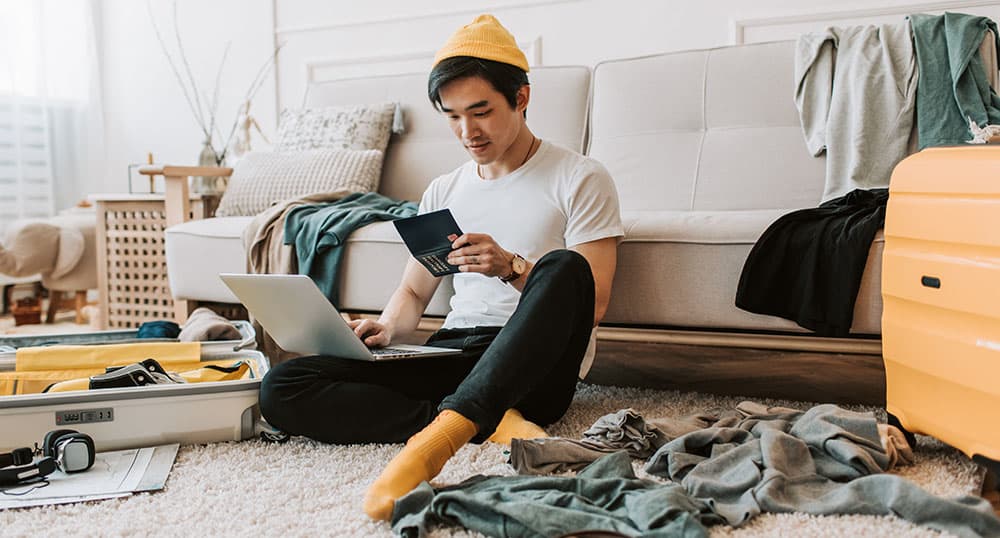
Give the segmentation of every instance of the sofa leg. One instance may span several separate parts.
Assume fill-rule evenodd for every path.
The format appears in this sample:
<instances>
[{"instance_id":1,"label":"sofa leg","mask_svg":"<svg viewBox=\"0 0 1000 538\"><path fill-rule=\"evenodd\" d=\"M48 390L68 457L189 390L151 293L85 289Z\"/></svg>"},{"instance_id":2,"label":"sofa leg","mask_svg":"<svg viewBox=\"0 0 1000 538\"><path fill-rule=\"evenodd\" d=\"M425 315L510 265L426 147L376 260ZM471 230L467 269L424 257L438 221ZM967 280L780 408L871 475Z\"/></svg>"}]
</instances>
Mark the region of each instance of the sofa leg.
<instances>
[{"instance_id":1,"label":"sofa leg","mask_svg":"<svg viewBox=\"0 0 1000 538\"><path fill-rule=\"evenodd\" d=\"M87 304L87 290L77 290L75 293L75 302L74 306L75 310L75 324L84 324L83 309Z\"/></svg>"},{"instance_id":2,"label":"sofa leg","mask_svg":"<svg viewBox=\"0 0 1000 538\"><path fill-rule=\"evenodd\" d=\"M62 298L62 292L54 290L48 290L48 305L46 313L45 323L50 324L54 323Z\"/></svg>"},{"instance_id":3,"label":"sofa leg","mask_svg":"<svg viewBox=\"0 0 1000 538\"><path fill-rule=\"evenodd\" d=\"M2 309L0 309L0 315L5 315L9 313L11 307L14 284L8 284L3 287L2 305Z\"/></svg>"},{"instance_id":4,"label":"sofa leg","mask_svg":"<svg viewBox=\"0 0 1000 538\"><path fill-rule=\"evenodd\" d=\"M190 313L189 306L189 301L185 300L178 300L174 299L174 321L179 325L183 326L187 319Z\"/></svg>"}]
</instances>

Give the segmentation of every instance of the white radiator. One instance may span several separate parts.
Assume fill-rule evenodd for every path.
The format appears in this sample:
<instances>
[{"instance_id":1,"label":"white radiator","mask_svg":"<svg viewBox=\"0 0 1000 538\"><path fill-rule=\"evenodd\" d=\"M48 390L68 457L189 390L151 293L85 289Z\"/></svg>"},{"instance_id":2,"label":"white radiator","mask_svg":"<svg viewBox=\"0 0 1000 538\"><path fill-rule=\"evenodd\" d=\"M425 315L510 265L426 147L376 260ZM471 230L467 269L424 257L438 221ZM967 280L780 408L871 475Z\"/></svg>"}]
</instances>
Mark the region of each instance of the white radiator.
<instances>
[{"instance_id":1,"label":"white radiator","mask_svg":"<svg viewBox=\"0 0 1000 538\"><path fill-rule=\"evenodd\" d=\"M10 222L22 218L42 218L52 216L55 210L53 183L52 155L48 107L40 100L31 98L0 96L0 238Z\"/></svg>"}]
</instances>

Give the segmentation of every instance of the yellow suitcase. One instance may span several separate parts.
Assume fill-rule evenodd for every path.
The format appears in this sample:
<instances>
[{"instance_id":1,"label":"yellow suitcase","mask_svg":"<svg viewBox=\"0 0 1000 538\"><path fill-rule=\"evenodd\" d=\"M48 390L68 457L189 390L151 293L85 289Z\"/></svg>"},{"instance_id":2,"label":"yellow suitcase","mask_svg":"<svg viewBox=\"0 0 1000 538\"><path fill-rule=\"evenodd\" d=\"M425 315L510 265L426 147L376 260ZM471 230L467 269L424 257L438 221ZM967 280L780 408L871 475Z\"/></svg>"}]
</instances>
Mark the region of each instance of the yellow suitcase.
<instances>
[{"instance_id":1,"label":"yellow suitcase","mask_svg":"<svg viewBox=\"0 0 1000 538\"><path fill-rule=\"evenodd\" d=\"M928 149L904 159L893 171L886 217L882 283L884 307L882 319L883 354L886 373L886 405L890 421L908 432L932 435L997 472L1000 459L1000 429L997 418L1000 410L1000 147L987 145Z\"/></svg>"}]
</instances>

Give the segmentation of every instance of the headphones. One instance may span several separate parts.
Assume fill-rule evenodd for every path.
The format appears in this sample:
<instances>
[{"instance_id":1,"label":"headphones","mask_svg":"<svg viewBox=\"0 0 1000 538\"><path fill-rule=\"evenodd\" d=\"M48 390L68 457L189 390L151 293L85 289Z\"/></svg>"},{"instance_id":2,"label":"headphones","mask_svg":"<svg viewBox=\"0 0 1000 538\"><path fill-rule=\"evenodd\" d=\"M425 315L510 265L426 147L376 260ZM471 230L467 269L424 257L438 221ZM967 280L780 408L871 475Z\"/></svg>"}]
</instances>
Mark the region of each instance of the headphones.
<instances>
[{"instance_id":1,"label":"headphones","mask_svg":"<svg viewBox=\"0 0 1000 538\"><path fill-rule=\"evenodd\" d=\"M95 443L89 435L68 429L52 430L45 435L41 450L36 444L34 449L26 447L16 449L9 453L0 453L0 486L8 486L37 480L46 476L58 469L66 473L82 472L91 468L95 460ZM34 460L35 455L42 455L41 459Z\"/></svg>"}]
</instances>

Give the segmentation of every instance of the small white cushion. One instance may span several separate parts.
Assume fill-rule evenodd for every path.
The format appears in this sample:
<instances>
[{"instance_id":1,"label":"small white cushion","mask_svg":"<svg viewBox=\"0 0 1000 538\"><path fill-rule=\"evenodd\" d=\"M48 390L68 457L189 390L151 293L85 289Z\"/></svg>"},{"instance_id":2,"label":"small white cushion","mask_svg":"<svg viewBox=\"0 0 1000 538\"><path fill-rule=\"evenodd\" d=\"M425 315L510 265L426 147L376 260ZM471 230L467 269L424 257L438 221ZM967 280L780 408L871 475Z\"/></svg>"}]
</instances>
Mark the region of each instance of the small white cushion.
<instances>
[{"instance_id":1,"label":"small white cushion","mask_svg":"<svg viewBox=\"0 0 1000 538\"><path fill-rule=\"evenodd\" d=\"M344 189L354 192L372 192L377 190L382 166L383 152L379 150L314 150L288 153L252 152L238 162L216 212L217 217L257 215L277 202L310 194L334 191Z\"/></svg>"}]
</instances>

